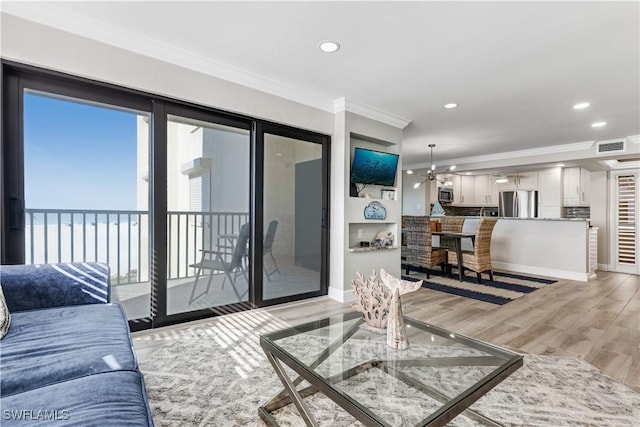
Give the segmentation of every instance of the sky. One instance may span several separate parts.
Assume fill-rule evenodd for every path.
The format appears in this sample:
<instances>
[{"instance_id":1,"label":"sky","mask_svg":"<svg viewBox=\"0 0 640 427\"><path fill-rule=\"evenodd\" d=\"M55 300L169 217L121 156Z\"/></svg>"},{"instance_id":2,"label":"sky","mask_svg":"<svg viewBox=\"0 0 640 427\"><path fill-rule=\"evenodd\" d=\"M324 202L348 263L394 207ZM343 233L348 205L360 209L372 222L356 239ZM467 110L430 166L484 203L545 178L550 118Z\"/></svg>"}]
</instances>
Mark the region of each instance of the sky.
<instances>
[{"instance_id":1,"label":"sky","mask_svg":"<svg viewBox=\"0 0 640 427\"><path fill-rule=\"evenodd\" d=\"M32 209L136 210L136 189L137 141L136 114L129 112L48 97L32 93L24 93L24 157L25 179L25 206Z\"/></svg>"}]
</instances>

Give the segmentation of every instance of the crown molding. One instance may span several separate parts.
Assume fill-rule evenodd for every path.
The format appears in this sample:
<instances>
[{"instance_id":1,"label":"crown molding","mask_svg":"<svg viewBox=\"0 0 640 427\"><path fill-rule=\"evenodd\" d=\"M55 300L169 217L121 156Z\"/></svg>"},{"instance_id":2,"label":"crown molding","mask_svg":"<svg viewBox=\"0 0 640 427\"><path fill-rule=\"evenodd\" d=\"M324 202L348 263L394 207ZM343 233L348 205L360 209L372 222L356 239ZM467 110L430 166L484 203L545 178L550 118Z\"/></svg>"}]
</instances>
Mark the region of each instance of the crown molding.
<instances>
[{"instance_id":1,"label":"crown molding","mask_svg":"<svg viewBox=\"0 0 640 427\"><path fill-rule=\"evenodd\" d=\"M80 36L199 72L315 108L332 113L334 112L333 100L319 94L295 88L283 83L211 59L201 55L186 51L170 44L158 41L145 36L77 13L62 9L51 2L2 2L1 12Z\"/></svg>"},{"instance_id":2,"label":"crown molding","mask_svg":"<svg viewBox=\"0 0 640 427\"><path fill-rule=\"evenodd\" d=\"M545 155L588 150L592 148L596 141L584 141L586 142L581 142L552 146L521 150L506 152L485 155L479 156L445 160L447 164L452 164L459 165L471 163L489 162L494 161L524 157L540 156Z\"/></svg>"},{"instance_id":3,"label":"crown molding","mask_svg":"<svg viewBox=\"0 0 640 427\"><path fill-rule=\"evenodd\" d=\"M403 130L411 121L384 111L371 107L350 99L343 97L334 101L334 113L339 113L345 111L354 113L370 119L378 121Z\"/></svg>"}]
</instances>

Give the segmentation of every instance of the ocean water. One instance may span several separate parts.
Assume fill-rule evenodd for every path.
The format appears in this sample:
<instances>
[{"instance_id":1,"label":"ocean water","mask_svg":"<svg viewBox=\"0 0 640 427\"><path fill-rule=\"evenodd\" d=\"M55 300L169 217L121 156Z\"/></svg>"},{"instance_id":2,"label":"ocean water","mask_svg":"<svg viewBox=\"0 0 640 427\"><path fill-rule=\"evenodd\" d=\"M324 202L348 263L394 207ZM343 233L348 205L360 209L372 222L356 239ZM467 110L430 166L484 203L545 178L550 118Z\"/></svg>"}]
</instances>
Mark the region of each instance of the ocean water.
<instances>
[{"instance_id":1,"label":"ocean water","mask_svg":"<svg viewBox=\"0 0 640 427\"><path fill-rule=\"evenodd\" d=\"M28 223L25 229L25 259L27 263L32 264L63 262L100 262L107 263L110 267L112 276L126 276L140 272L142 281L148 280L148 262L141 263L141 254L148 254L148 245L145 231L139 234L139 223L120 223L118 227L117 223L78 224L62 223L59 228L58 223L45 225L34 222L33 226Z\"/></svg>"}]
</instances>

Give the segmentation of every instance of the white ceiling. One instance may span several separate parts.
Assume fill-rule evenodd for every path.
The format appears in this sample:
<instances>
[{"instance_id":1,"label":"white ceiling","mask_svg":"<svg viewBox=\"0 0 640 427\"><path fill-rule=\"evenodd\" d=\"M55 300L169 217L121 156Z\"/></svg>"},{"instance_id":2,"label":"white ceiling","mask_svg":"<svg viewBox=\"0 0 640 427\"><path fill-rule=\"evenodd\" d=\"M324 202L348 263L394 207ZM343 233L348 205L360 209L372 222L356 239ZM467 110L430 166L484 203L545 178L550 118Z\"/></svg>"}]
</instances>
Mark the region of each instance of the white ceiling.
<instances>
[{"instance_id":1,"label":"white ceiling","mask_svg":"<svg viewBox=\"0 0 640 427\"><path fill-rule=\"evenodd\" d=\"M436 143L435 158L439 161L587 141L613 139L640 134L640 2L129 2L117 2L56 2L27 6L3 2L3 12L29 15L28 7L40 21L61 28L66 20L85 23L62 29L125 47L127 39L137 46L148 44L150 53L167 52L163 59L192 58L208 65L207 72L331 111L335 100L343 98L411 121L404 130L403 157L405 166L418 166L428 161L427 143ZM335 54L323 54L317 47L322 40L337 40L343 48ZM592 107L578 112L571 107L579 101L590 101ZM590 123L601 120L608 122L604 128L593 129ZM455 110L445 110L442 106L450 101L460 104Z\"/></svg>"}]
</instances>

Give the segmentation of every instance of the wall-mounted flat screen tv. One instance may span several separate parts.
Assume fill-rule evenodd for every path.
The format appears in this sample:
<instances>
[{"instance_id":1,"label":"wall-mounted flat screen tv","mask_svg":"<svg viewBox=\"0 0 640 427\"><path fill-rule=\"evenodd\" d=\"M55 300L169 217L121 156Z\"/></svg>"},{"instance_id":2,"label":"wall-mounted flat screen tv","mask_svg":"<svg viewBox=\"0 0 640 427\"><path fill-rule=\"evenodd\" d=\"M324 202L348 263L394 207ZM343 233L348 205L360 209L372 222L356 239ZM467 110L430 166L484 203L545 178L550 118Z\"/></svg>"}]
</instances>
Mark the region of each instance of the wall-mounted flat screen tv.
<instances>
[{"instance_id":1,"label":"wall-mounted flat screen tv","mask_svg":"<svg viewBox=\"0 0 640 427\"><path fill-rule=\"evenodd\" d=\"M370 184L384 186L394 186L399 156L398 154L382 152L361 148L355 148L351 170L351 184Z\"/></svg>"}]
</instances>

